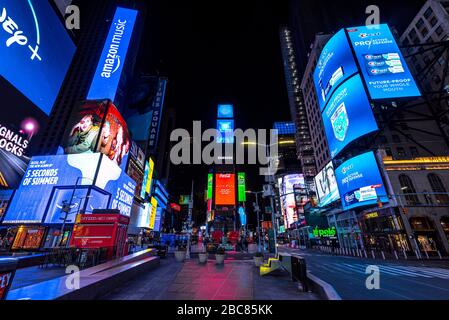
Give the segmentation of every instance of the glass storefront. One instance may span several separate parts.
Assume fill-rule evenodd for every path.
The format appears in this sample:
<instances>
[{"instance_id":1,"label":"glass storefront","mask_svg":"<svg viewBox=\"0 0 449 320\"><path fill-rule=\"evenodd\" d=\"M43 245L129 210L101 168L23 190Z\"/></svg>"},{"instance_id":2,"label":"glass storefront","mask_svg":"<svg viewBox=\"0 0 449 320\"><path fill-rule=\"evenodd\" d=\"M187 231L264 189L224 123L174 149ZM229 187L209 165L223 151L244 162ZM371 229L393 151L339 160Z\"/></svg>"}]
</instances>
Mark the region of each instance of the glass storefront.
<instances>
[{"instance_id":1,"label":"glass storefront","mask_svg":"<svg viewBox=\"0 0 449 320\"><path fill-rule=\"evenodd\" d=\"M420 251L435 252L441 248L439 241L437 237L437 232L432 222L426 217L413 217L409 219L411 227L414 233L416 241Z\"/></svg>"},{"instance_id":2,"label":"glass storefront","mask_svg":"<svg viewBox=\"0 0 449 320\"><path fill-rule=\"evenodd\" d=\"M440 222L446 236L447 241L449 242L449 216L445 216L441 218Z\"/></svg>"}]
</instances>

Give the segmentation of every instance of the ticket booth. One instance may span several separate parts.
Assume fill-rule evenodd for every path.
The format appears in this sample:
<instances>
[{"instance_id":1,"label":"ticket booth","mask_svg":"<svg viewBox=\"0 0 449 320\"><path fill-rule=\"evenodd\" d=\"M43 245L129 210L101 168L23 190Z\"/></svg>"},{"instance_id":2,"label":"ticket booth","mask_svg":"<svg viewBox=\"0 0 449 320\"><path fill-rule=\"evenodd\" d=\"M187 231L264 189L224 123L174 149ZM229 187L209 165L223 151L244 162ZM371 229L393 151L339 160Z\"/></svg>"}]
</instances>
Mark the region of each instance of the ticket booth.
<instances>
[{"instance_id":1,"label":"ticket booth","mask_svg":"<svg viewBox=\"0 0 449 320\"><path fill-rule=\"evenodd\" d=\"M73 235L70 242L70 246L81 249L94 249L107 248L107 260L111 259L121 257L127 254L128 250L127 243L127 231L130 219L129 217L118 214L81 214L77 216L73 231Z\"/></svg>"}]
</instances>

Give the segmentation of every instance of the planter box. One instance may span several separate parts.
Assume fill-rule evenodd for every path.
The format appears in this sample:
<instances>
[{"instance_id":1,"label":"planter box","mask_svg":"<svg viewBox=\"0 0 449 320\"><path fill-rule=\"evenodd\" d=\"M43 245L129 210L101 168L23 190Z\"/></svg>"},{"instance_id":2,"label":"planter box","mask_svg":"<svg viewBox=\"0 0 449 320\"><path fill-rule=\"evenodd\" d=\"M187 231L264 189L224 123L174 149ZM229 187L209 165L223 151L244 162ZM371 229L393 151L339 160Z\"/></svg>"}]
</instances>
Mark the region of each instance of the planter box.
<instances>
[{"instance_id":1,"label":"planter box","mask_svg":"<svg viewBox=\"0 0 449 320\"><path fill-rule=\"evenodd\" d=\"M185 260L186 256L186 251L175 251L175 258L177 262L183 262Z\"/></svg>"},{"instance_id":2,"label":"planter box","mask_svg":"<svg viewBox=\"0 0 449 320\"><path fill-rule=\"evenodd\" d=\"M208 253L199 253L198 258L199 256L199 263L203 263L201 264L207 263L208 257Z\"/></svg>"},{"instance_id":3,"label":"planter box","mask_svg":"<svg viewBox=\"0 0 449 320\"><path fill-rule=\"evenodd\" d=\"M216 260L216 264L222 264L224 263L225 255L226 254L216 254L215 256Z\"/></svg>"}]
</instances>

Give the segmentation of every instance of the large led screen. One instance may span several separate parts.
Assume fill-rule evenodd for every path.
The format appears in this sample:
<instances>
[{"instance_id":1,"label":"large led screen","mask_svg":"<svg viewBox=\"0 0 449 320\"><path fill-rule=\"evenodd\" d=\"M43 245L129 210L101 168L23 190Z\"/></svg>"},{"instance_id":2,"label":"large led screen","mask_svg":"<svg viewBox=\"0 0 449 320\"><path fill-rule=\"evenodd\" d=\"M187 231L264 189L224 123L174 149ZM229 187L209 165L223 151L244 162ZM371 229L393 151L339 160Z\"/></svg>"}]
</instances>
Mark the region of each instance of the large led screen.
<instances>
[{"instance_id":1,"label":"large led screen","mask_svg":"<svg viewBox=\"0 0 449 320\"><path fill-rule=\"evenodd\" d=\"M369 152L350 159L337 168L335 173L342 203L343 209L347 210L367 205L377 204L378 200L385 203L388 203L388 198L378 165L373 152Z\"/></svg>"},{"instance_id":2,"label":"large led screen","mask_svg":"<svg viewBox=\"0 0 449 320\"><path fill-rule=\"evenodd\" d=\"M348 78L358 72L357 66L355 61L349 44L346 37L345 31L343 28L331 38L324 47L317 63L317 66L314 73L314 82L320 109L322 112L329 99L338 86Z\"/></svg>"},{"instance_id":3,"label":"large led screen","mask_svg":"<svg viewBox=\"0 0 449 320\"><path fill-rule=\"evenodd\" d=\"M331 156L333 158L337 156L346 146L360 137L378 130L378 127L372 111L371 106L365 92L360 76L356 75L344 82L334 93L330 99L322 115L324 125Z\"/></svg>"},{"instance_id":4,"label":"large led screen","mask_svg":"<svg viewBox=\"0 0 449 320\"><path fill-rule=\"evenodd\" d=\"M66 30L57 15L48 1L36 0L20 1L0 0L0 23L2 27L0 31L0 75L8 81L48 116L51 111L70 65L76 49ZM13 106L9 110L14 110Z\"/></svg>"},{"instance_id":5,"label":"large led screen","mask_svg":"<svg viewBox=\"0 0 449 320\"><path fill-rule=\"evenodd\" d=\"M102 155L101 163L96 182L96 186L111 194L111 200L109 205L109 209L116 209L120 210L121 214L130 217L132 205L136 189L136 184L134 180L130 178L127 174L110 159L106 156Z\"/></svg>"},{"instance_id":6,"label":"large led screen","mask_svg":"<svg viewBox=\"0 0 449 320\"><path fill-rule=\"evenodd\" d=\"M223 118L230 119L234 118L234 112L233 105L229 104L220 104L222 105L218 105L218 112L217 114L219 119Z\"/></svg>"},{"instance_id":7,"label":"large led screen","mask_svg":"<svg viewBox=\"0 0 449 320\"><path fill-rule=\"evenodd\" d=\"M88 94L87 99L91 100L100 99L109 99L114 101L116 96L123 68L126 62L126 58L138 12L135 10L118 7L114 16L109 33L107 38Z\"/></svg>"},{"instance_id":8,"label":"large led screen","mask_svg":"<svg viewBox=\"0 0 449 320\"><path fill-rule=\"evenodd\" d=\"M363 26L351 28L346 28L354 50L371 97L373 99L387 99L420 96L420 92L393 36L387 24L383 24L372 26Z\"/></svg>"},{"instance_id":9,"label":"large led screen","mask_svg":"<svg viewBox=\"0 0 449 320\"><path fill-rule=\"evenodd\" d=\"M100 154L76 154L74 155L48 156L41 156L32 158L20 185L11 202L5 217L3 223L41 223L43 219L47 206L53 196L61 201L56 200L52 203L56 208L49 208L50 213L62 205L63 200L67 200L68 195L75 185L82 187L93 183L99 160ZM74 195L78 198L73 201L73 209L76 209L81 203L84 192L80 190ZM65 190L68 186L70 191Z\"/></svg>"},{"instance_id":10,"label":"large led screen","mask_svg":"<svg viewBox=\"0 0 449 320\"><path fill-rule=\"evenodd\" d=\"M217 130L219 134L217 139L217 143L221 143L230 144L234 143L234 120L225 120L219 119L221 120L217 120Z\"/></svg>"},{"instance_id":11,"label":"large led screen","mask_svg":"<svg viewBox=\"0 0 449 320\"><path fill-rule=\"evenodd\" d=\"M101 152L107 156L118 166L125 170L127 164L129 151L131 146L131 142L126 123L115 106L108 100L94 100L83 102L75 109L70 118L63 141L64 151L65 154L77 154Z\"/></svg>"},{"instance_id":12,"label":"large led screen","mask_svg":"<svg viewBox=\"0 0 449 320\"><path fill-rule=\"evenodd\" d=\"M235 189L235 174L216 174L215 193L215 204L221 206L231 205L231 206L235 205L236 198Z\"/></svg>"},{"instance_id":13,"label":"large led screen","mask_svg":"<svg viewBox=\"0 0 449 320\"><path fill-rule=\"evenodd\" d=\"M315 182L317 193L319 200L319 206L323 207L339 199L340 199L337 182L335 176L335 174L332 162L329 162L325 167L315 178Z\"/></svg>"},{"instance_id":14,"label":"large led screen","mask_svg":"<svg viewBox=\"0 0 449 320\"><path fill-rule=\"evenodd\" d=\"M292 224L298 220L298 212L299 208L297 208L294 190L297 188L305 188L305 180L303 174L290 174L282 177L278 179L279 194L282 213L284 217L284 223L288 229Z\"/></svg>"}]
</instances>

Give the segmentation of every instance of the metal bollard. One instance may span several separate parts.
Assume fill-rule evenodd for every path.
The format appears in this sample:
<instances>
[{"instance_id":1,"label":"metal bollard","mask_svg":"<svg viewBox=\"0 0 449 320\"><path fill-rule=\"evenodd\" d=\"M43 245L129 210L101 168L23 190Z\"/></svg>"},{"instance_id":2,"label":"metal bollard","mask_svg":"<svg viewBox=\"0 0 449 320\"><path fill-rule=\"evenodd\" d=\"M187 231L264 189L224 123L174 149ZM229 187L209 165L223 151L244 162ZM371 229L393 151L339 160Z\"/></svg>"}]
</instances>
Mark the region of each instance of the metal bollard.
<instances>
[{"instance_id":1,"label":"metal bollard","mask_svg":"<svg viewBox=\"0 0 449 320\"><path fill-rule=\"evenodd\" d=\"M375 259L375 254L373 250L371 250L372 258Z\"/></svg>"},{"instance_id":2,"label":"metal bollard","mask_svg":"<svg viewBox=\"0 0 449 320\"><path fill-rule=\"evenodd\" d=\"M426 255L427 260L429 260L429 256L427 251L424 251Z\"/></svg>"},{"instance_id":3,"label":"metal bollard","mask_svg":"<svg viewBox=\"0 0 449 320\"><path fill-rule=\"evenodd\" d=\"M397 261L399 258L397 253L395 249L394 252L394 254Z\"/></svg>"},{"instance_id":4,"label":"metal bollard","mask_svg":"<svg viewBox=\"0 0 449 320\"><path fill-rule=\"evenodd\" d=\"M368 258L367 253L367 252L364 248L363 252L364 250L364 254L365 258Z\"/></svg>"},{"instance_id":5,"label":"metal bollard","mask_svg":"<svg viewBox=\"0 0 449 320\"><path fill-rule=\"evenodd\" d=\"M418 260L420 260L420 255L418 250L415 250L415 254Z\"/></svg>"},{"instance_id":6,"label":"metal bollard","mask_svg":"<svg viewBox=\"0 0 449 320\"><path fill-rule=\"evenodd\" d=\"M440 260L442 259L442 256L439 250L437 250L438 255Z\"/></svg>"},{"instance_id":7,"label":"metal bollard","mask_svg":"<svg viewBox=\"0 0 449 320\"><path fill-rule=\"evenodd\" d=\"M384 261L385 259L385 255L383 251L381 251L381 254Z\"/></svg>"},{"instance_id":8,"label":"metal bollard","mask_svg":"<svg viewBox=\"0 0 449 320\"><path fill-rule=\"evenodd\" d=\"M405 249L403 249L404 258L407 259L408 259Z\"/></svg>"}]
</instances>

